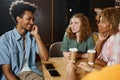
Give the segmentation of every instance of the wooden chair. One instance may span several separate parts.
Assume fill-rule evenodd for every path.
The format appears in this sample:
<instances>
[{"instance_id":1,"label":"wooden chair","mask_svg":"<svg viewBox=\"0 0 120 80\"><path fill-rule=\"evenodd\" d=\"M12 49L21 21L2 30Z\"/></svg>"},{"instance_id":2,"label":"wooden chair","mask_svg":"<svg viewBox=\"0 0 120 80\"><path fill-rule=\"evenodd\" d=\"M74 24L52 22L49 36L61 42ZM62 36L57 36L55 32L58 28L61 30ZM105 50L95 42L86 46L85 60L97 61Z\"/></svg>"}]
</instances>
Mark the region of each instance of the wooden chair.
<instances>
[{"instance_id":1,"label":"wooden chair","mask_svg":"<svg viewBox=\"0 0 120 80\"><path fill-rule=\"evenodd\" d=\"M62 54L61 48L62 42L56 42L52 44L51 43L49 50L49 57L63 57L63 52Z\"/></svg>"}]
</instances>

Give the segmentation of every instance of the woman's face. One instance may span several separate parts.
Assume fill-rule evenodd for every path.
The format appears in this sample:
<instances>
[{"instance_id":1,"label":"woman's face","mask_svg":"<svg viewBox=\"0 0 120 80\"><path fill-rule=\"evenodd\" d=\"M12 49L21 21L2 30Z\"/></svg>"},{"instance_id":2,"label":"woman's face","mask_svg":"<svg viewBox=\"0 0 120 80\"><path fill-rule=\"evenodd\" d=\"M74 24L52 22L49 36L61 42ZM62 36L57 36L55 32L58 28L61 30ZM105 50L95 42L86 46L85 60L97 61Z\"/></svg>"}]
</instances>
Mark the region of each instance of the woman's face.
<instances>
[{"instance_id":1,"label":"woman's face","mask_svg":"<svg viewBox=\"0 0 120 80\"><path fill-rule=\"evenodd\" d=\"M81 22L79 18L78 18L75 17L71 19L70 24L71 29L73 33L78 33L80 30Z\"/></svg>"},{"instance_id":2,"label":"woman's face","mask_svg":"<svg viewBox=\"0 0 120 80\"><path fill-rule=\"evenodd\" d=\"M107 20L102 18L103 17L100 17L100 21L98 25L98 29L99 33L102 33L109 32L110 28L111 30L111 25Z\"/></svg>"}]
</instances>

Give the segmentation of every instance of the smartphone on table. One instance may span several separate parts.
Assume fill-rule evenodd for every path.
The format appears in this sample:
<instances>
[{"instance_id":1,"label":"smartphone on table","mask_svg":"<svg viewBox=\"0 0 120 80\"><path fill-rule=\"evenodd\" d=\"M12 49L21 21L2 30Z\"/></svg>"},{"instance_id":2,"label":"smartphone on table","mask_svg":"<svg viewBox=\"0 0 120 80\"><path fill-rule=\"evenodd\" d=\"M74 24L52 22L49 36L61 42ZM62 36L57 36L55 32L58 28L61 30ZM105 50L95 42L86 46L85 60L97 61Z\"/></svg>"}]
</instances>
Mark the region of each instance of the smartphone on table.
<instances>
[{"instance_id":1,"label":"smartphone on table","mask_svg":"<svg viewBox=\"0 0 120 80\"><path fill-rule=\"evenodd\" d=\"M48 70L55 69L54 65L52 63L48 63L46 64L45 65L46 69Z\"/></svg>"},{"instance_id":2,"label":"smartphone on table","mask_svg":"<svg viewBox=\"0 0 120 80\"><path fill-rule=\"evenodd\" d=\"M52 63L48 63L46 64L45 65L46 69L48 70L51 76L60 76L59 72L57 71Z\"/></svg>"},{"instance_id":3,"label":"smartphone on table","mask_svg":"<svg viewBox=\"0 0 120 80\"><path fill-rule=\"evenodd\" d=\"M50 75L55 77L56 76L60 76L59 72L57 70L53 69L54 70L49 70Z\"/></svg>"}]
</instances>

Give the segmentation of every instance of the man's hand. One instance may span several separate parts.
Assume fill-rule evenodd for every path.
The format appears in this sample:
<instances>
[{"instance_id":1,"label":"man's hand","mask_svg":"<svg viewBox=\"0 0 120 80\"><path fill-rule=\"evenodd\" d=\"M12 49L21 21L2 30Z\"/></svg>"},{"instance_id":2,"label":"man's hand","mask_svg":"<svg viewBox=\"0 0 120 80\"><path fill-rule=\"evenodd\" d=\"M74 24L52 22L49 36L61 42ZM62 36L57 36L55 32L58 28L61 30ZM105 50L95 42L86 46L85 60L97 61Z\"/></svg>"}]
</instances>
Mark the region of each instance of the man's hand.
<instances>
[{"instance_id":1,"label":"man's hand","mask_svg":"<svg viewBox=\"0 0 120 80\"><path fill-rule=\"evenodd\" d=\"M46 60L44 61L48 60L48 52L46 48L41 39L41 38L38 33L38 27L35 25L33 25L33 27L31 31L30 30L31 35L33 35L37 43L37 45L39 50L39 54L42 60Z\"/></svg>"},{"instance_id":2,"label":"man's hand","mask_svg":"<svg viewBox=\"0 0 120 80\"><path fill-rule=\"evenodd\" d=\"M5 76L6 80L19 80L16 75L13 74L11 68L10 64L5 64L1 66L2 68L2 70Z\"/></svg>"},{"instance_id":3,"label":"man's hand","mask_svg":"<svg viewBox=\"0 0 120 80\"><path fill-rule=\"evenodd\" d=\"M34 35L38 35L38 27L35 25L33 25L33 27L31 31L30 30L31 35L36 36Z\"/></svg>"}]
</instances>

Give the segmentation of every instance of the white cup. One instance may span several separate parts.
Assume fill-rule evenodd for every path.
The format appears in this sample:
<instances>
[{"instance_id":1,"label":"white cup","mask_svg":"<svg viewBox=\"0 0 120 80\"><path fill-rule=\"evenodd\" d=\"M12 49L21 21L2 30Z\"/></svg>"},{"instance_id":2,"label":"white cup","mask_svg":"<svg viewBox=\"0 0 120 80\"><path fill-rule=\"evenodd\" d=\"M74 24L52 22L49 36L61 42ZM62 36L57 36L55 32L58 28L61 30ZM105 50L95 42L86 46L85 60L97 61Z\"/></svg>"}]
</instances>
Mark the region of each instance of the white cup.
<instances>
[{"instance_id":1,"label":"white cup","mask_svg":"<svg viewBox=\"0 0 120 80\"><path fill-rule=\"evenodd\" d=\"M95 60L95 56L96 50L92 49L90 49L87 51L88 55L88 64L92 66L93 64L94 66Z\"/></svg>"},{"instance_id":2,"label":"white cup","mask_svg":"<svg viewBox=\"0 0 120 80\"><path fill-rule=\"evenodd\" d=\"M71 62L75 63L78 50L77 48L70 48L69 51L71 52L71 56L70 61Z\"/></svg>"}]
</instances>

